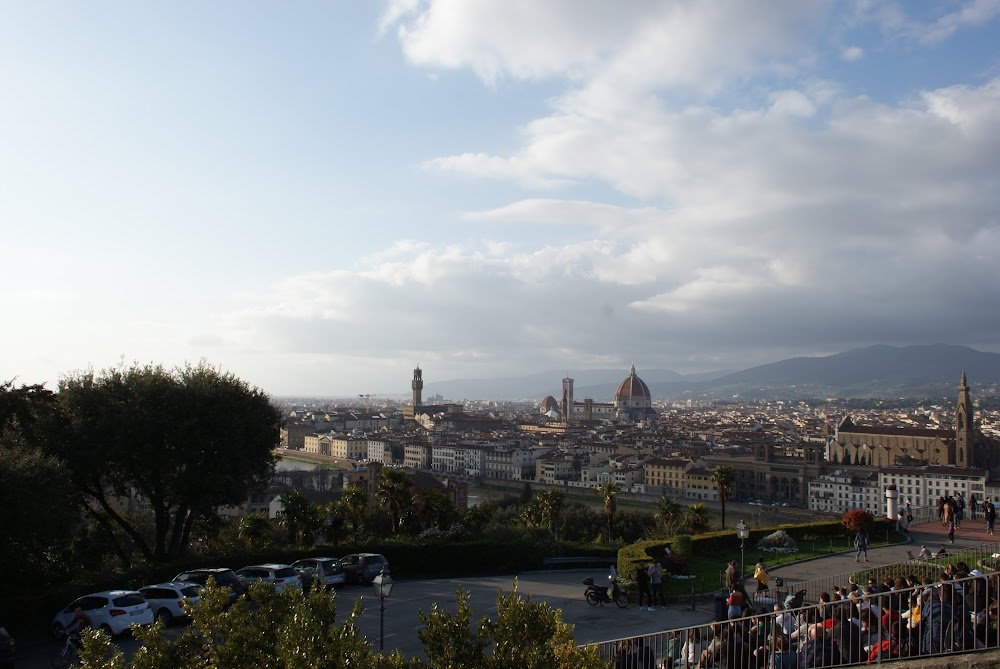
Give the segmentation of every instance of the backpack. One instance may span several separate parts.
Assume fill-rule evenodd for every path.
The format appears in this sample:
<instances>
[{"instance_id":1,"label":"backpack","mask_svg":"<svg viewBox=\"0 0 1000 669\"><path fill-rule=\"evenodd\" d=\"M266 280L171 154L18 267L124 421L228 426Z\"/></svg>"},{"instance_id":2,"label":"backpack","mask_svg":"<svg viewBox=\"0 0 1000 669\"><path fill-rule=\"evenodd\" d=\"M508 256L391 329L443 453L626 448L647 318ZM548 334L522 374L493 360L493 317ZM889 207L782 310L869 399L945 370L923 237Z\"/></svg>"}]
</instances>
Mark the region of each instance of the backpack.
<instances>
[{"instance_id":1,"label":"backpack","mask_svg":"<svg viewBox=\"0 0 1000 669\"><path fill-rule=\"evenodd\" d=\"M869 652L869 656L866 664L883 660L895 659L900 657L899 649L895 641L890 639L886 639L877 644L873 644Z\"/></svg>"}]
</instances>

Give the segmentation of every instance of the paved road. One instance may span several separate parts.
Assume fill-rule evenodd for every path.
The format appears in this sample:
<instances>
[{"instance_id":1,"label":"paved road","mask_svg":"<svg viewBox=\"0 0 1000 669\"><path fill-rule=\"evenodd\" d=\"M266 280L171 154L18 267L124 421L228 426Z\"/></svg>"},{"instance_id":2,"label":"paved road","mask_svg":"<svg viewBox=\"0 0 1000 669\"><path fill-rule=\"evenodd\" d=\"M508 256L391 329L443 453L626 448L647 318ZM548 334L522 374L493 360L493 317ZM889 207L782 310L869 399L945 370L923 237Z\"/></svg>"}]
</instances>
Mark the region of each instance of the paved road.
<instances>
[{"instance_id":1,"label":"paved road","mask_svg":"<svg viewBox=\"0 0 1000 669\"><path fill-rule=\"evenodd\" d=\"M598 569L523 573L517 577L519 592L562 610L564 621L575 626L575 637L579 643L631 636L704 623L711 619L712 601L698 601L693 611L689 602L654 611L641 611L634 604L623 610L611 605L592 607L584 601L582 579L589 575L602 582L607 573ZM477 617L494 614L497 590L510 591L515 576L478 578L398 581L385 608L386 649L400 648L407 656L422 655L422 646L417 635L420 628L417 611L429 611L434 602L453 613L457 586L470 593L470 600ZM857 567L853 552L777 567L771 572L791 584L816 578L851 574ZM917 552L923 543L934 549L947 540L944 529L934 522L912 528L910 544L870 549L869 556L872 565L906 561L908 549ZM359 630L378 645L379 615L378 602L367 587L346 586L338 590L339 610L346 612L360 596L366 608L359 621ZM20 645L18 669L43 669L49 666L49 657L56 648L55 641L30 641ZM955 550L993 543L995 538L986 534L982 521L967 520L956 534ZM134 651L136 643L124 638L119 644L128 652Z\"/></svg>"}]
</instances>

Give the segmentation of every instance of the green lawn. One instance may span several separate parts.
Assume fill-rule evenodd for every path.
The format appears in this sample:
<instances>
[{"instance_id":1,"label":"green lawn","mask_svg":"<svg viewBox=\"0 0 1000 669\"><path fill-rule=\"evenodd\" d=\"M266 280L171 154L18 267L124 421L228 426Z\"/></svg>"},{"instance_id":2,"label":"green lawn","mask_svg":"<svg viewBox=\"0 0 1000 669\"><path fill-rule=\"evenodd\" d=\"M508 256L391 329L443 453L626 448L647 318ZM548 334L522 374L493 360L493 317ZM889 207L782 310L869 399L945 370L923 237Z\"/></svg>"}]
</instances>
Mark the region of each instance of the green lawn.
<instances>
[{"instance_id":1,"label":"green lawn","mask_svg":"<svg viewBox=\"0 0 1000 669\"><path fill-rule=\"evenodd\" d=\"M740 554L737 540L734 537L734 549L731 555L696 555L688 561L688 570L696 578L692 579L671 578L665 589L669 596L690 596L693 584L696 593L710 593L718 590L725 585L725 573L729 560L735 559L739 562ZM835 540L799 541L797 553L762 553L754 548L747 548L745 552L745 569L751 576L758 557L763 556L770 571L777 566L791 562L854 550L852 540L846 538ZM904 536L894 533L887 537L873 538L870 544L871 548L902 543ZM631 579L632 575L626 575Z\"/></svg>"}]
</instances>

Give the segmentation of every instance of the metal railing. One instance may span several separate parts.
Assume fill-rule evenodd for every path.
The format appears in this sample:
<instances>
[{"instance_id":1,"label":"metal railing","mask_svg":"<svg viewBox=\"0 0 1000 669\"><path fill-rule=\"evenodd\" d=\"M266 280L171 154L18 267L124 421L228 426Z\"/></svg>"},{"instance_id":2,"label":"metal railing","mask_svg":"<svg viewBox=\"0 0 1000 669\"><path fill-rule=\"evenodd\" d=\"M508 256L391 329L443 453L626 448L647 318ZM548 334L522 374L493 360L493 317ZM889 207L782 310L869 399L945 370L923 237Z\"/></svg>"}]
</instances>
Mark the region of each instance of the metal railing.
<instances>
[{"instance_id":1,"label":"metal railing","mask_svg":"<svg viewBox=\"0 0 1000 669\"><path fill-rule=\"evenodd\" d=\"M1000 543L991 543L952 552L926 559L919 558L920 547L909 551L914 558L903 562L884 565L872 565L868 562L860 562L853 573L797 582L775 579L775 586L765 591L747 593L752 605L756 607L769 606L776 602L785 603L790 596L802 592L801 603L816 604L823 593L833 593L836 588L849 588L853 583L859 586L886 585L887 580L896 588L897 579L905 579L910 576L923 577L929 575L935 576L945 570L948 565L953 565L956 573L963 564L968 572L975 568L985 572L996 571L1000 566ZM927 547L935 553L946 546ZM777 582L783 583L778 587Z\"/></svg>"},{"instance_id":2,"label":"metal railing","mask_svg":"<svg viewBox=\"0 0 1000 669\"><path fill-rule=\"evenodd\" d=\"M1000 648L1000 603L1000 572L951 578L939 570L938 577L926 576L920 582L893 589L861 588L856 585L832 593L827 601L785 610L779 603L768 612L749 615L738 613L717 622L635 637L622 638L597 644L603 657L619 667L659 667L663 669L729 669L733 667L761 669L818 668L873 664L892 659L960 654Z\"/></svg>"}]
</instances>

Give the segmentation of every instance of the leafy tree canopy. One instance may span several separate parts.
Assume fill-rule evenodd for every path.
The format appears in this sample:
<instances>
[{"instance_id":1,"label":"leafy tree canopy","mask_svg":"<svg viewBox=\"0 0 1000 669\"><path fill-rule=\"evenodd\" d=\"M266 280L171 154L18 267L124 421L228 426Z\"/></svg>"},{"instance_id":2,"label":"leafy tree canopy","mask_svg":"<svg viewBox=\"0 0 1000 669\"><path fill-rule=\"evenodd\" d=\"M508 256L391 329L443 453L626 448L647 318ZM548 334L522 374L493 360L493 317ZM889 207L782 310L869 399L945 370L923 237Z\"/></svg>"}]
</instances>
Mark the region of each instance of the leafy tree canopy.
<instances>
[{"instance_id":1,"label":"leafy tree canopy","mask_svg":"<svg viewBox=\"0 0 1000 669\"><path fill-rule=\"evenodd\" d=\"M92 502L87 507L99 523L120 528L147 560L168 560L185 553L194 520L223 506L241 504L254 488L264 485L272 473L275 460L271 450L278 445L281 414L262 391L229 374L203 363L172 370L153 365L112 368L99 373L83 372L65 377L61 382L57 399L64 417L52 431L46 443L51 452L67 463L77 489ZM121 499L134 499L153 513L155 530L151 541L119 511Z\"/></svg>"}]
</instances>

